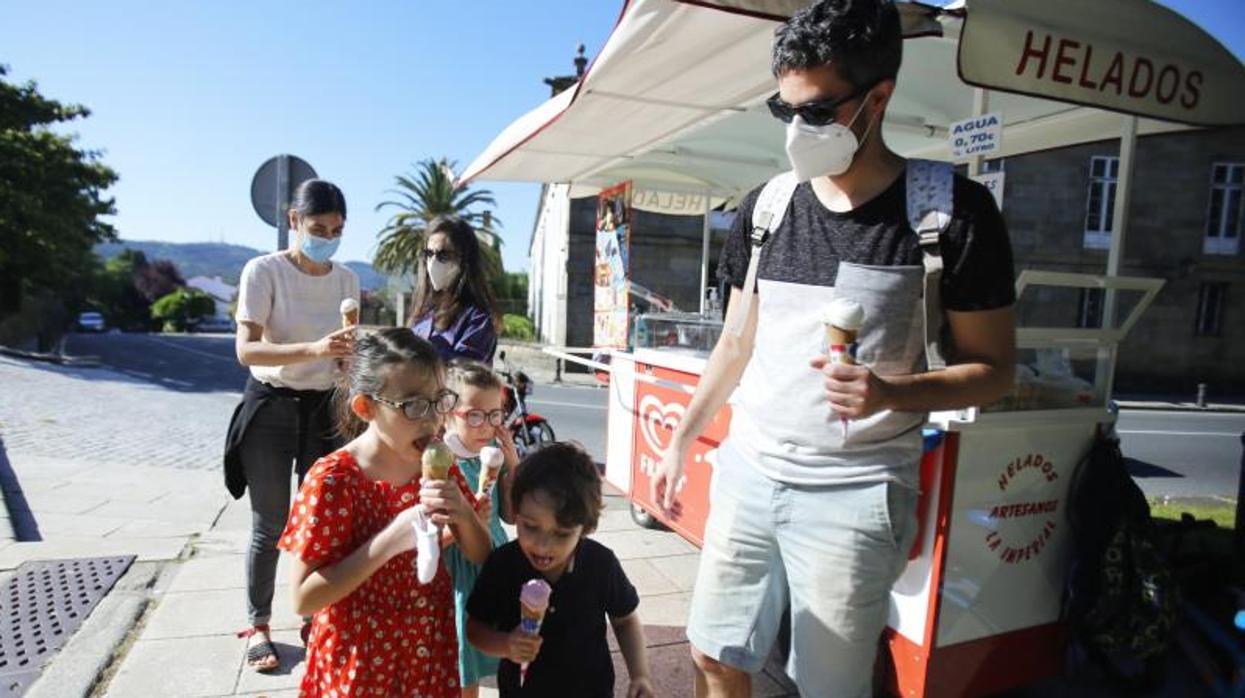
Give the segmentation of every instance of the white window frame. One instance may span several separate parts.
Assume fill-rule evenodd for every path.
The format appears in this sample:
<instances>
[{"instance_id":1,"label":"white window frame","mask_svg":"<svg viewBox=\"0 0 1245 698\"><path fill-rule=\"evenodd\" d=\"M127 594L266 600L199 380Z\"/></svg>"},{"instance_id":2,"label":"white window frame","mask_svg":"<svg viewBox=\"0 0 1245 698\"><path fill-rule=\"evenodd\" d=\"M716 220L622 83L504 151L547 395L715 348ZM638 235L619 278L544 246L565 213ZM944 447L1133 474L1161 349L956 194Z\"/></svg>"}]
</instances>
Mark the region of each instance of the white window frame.
<instances>
[{"instance_id":1,"label":"white window frame","mask_svg":"<svg viewBox=\"0 0 1245 698\"><path fill-rule=\"evenodd\" d=\"M1245 216L1245 162L1217 162L1212 165L1211 170L1203 250L1207 255L1236 255L1240 250L1240 241L1242 233L1242 221ZM1220 202L1218 211L1214 211L1217 194ZM1232 219L1235 215L1234 225Z\"/></svg>"},{"instance_id":2,"label":"white window frame","mask_svg":"<svg viewBox=\"0 0 1245 698\"><path fill-rule=\"evenodd\" d=\"M1085 227L1083 242L1085 248L1106 250L1110 247L1116 189L1118 180L1119 158L1115 156L1092 156L1090 160L1089 181L1086 197ZM1091 209L1094 199L1093 193L1096 187L1101 189L1096 211ZM1095 167L1100 161L1103 165L1101 174L1095 176Z\"/></svg>"}]
</instances>

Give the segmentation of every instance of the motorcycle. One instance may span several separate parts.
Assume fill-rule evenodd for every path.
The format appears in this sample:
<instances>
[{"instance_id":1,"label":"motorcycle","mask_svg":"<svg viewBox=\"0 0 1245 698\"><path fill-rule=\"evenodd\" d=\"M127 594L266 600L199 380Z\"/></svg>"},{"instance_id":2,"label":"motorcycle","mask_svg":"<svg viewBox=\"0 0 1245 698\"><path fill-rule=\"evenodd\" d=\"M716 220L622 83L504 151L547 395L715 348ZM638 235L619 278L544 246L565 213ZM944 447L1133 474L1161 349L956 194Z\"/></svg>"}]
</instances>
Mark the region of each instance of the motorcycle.
<instances>
[{"instance_id":1,"label":"motorcycle","mask_svg":"<svg viewBox=\"0 0 1245 698\"><path fill-rule=\"evenodd\" d=\"M506 361L505 351L501 351L498 356L503 369L496 371L505 381L503 388L503 409L506 414L506 422L521 456L540 445L555 441L554 431L546 418L528 409L527 398L533 391L532 379L520 369L511 369Z\"/></svg>"}]
</instances>

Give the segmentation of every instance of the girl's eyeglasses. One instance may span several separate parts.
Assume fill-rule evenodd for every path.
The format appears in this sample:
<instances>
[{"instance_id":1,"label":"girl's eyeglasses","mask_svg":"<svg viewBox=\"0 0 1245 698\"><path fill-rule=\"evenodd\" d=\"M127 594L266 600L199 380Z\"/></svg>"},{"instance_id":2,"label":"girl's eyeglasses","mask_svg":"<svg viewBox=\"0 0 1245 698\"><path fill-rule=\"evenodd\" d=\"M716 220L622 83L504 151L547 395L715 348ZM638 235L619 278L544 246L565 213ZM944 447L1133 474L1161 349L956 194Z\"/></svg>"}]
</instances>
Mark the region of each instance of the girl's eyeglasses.
<instances>
[{"instance_id":1,"label":"girl's eyeglasses","mask_svg":"<svg viewBox=\"0 0 1245 698\"><path fill-rule=\"evenodd\" d=\"M503 425L505 417L505 412L501 409L496 409L488 411L477 409L455 411L454 414L465 419L467 423L470 427L477 428L482 426L486 423L495 427Z\"/></svg>"},{"instance_id":2,"label":"girl's eyeglasses","mask_svg":"<svg viewBox=\"0 0 1245 698\"><path fill-rule=\"evenodd\" d=\"M422 259L426 262L434 257L439 262L445 263L453 261L457 259L457 255L453 250L445 249L437 250L425 249L420 252Z\"/></svg>"},{"instance_id":3,"label":"girl's eyeglasses","mask_svg":"<svg viewBox=\"0 0 1245 698\"><path fill-rule=\"evenodd\" d=\"M392 400L378 395L371 395L370 397L380 403L402 412L407 419L414 420L426 419L435 414L443 415L451 412L458 402L459 398L458 394L448 389L443 389L434 398L416 397L401 401Z\"/></svg>"}]
</instances>

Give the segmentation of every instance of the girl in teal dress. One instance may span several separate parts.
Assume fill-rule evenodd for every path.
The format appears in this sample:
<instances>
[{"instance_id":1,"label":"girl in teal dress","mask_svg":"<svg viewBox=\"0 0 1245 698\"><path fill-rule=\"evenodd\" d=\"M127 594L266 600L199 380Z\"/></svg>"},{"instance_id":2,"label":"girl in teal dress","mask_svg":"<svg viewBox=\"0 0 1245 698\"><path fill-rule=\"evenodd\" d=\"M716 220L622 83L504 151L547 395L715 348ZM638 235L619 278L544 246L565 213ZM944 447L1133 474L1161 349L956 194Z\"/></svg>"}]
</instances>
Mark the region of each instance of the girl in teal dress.
<instances>
[{"instance_id":1,"label":"girl in teal dress","mask_svg":"<svg viewBox=\"0 0 1245 698\"><path fill-rule=\"evenodd\" d=\"M477 362L458 359L449 363L448 386L460 395L458 404L447 420L445 441L455 454L459 469L479 501L477 512L490 534L495 549L509 540L500 522L513 523L509 502L509 487L519 460L512 437L504 425L503 390L501 380L491 369ZM463 698L477 698L480 679L497 673L498 660L479 651L466 640L466 604L481 568L467 559L455 543L446 548L444 559L453 580L459 654L460 683ZM501 449L505 462L495 482L486 486L481 494L481 479L485 478L480 457L480 451L491 444Z\"/></svg>"}]
</instances>

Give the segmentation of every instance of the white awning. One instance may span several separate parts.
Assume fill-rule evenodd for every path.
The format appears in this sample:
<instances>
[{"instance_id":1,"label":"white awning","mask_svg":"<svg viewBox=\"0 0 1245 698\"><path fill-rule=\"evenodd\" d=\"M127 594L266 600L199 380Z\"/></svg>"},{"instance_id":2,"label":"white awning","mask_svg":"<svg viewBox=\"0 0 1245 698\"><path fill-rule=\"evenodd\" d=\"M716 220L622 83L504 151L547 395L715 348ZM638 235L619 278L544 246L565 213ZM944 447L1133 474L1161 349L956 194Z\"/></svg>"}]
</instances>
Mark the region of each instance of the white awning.
<instances>
[{"instance_id":1,"label":"white awning","mask_svg":"<svg viewBox=\"0 0 1245 698\"><path fill-rule=\"evenodd\" d=\"M906 37L903 64L883 129L889 145L902 155L951 159L946 137L950 123L972 115L973 87L960 79L956 66L969 59L973 65L958 71L978 85L1008 90L990 92L989 111L1001 113L1004 123L1001 157L1120 136L1118 113L1069 103L1077 102L1197 124L1245 123L1245 68L1218 42L1178 15L1146 0L973 0L940 8L912 2L899 2ZM645 188L734 196L786 168L782 125L770 117L763 100L776 89L769 67L775 24L806 3L802 0L631 0L605 46L579 83L509 125L463 173L460 184L474 180L572 182L582 192L628 179ZM1131 71L1143 60L1151 65L1154 79L1144 96L1129 97ZM1118 52L1127 64L1121 96L1112 80L1099 90ZM1142 118L1137 131L1142 135L1188 128L1174 122ZM1016 72L1029 28L1029 60L1019 77ZM1036 66L1046 36L1052 37L1040 78ZM1173 71L1180 72L1179 90L1172 92ZM1018 94L1052 95L1063 102Z\"/></svg>"}]
</instances>

